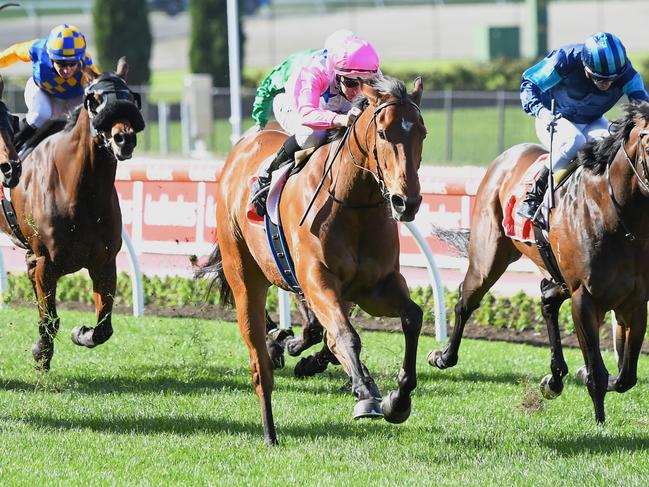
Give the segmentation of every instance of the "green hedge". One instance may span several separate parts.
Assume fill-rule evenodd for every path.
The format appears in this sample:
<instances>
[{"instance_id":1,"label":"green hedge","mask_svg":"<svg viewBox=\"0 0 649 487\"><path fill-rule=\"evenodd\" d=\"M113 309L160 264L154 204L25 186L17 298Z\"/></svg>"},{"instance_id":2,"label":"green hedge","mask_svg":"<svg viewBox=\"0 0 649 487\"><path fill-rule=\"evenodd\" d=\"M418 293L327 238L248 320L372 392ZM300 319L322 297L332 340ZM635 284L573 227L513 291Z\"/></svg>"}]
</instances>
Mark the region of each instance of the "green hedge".
<instances>
[{"instance_id":1,"label":"green hedge","mask_svg":"<svg viewBox=\"0 0 649 487\"><path fill-rule=\"evenodd\" d=\"M460 90L474 90L481 91L510 90L517 91L520 87L520 81L523 71L534 64L535 60L525 59L517 60L499 60L481 63L477 62L465 62L439 67L410 67L390 66L389 63L382 67L383 72L388 75L393 76L405 81L413 80L418 76L422 76L426 91L447 89ZM267 74L269 70L248 70L244 79L245 86L255 89ZM649 84L649 57L634 64L636 69L643 77L645 84Z\"/></svg>"},{"instance_id":2,"label":"green hedge","mask_svg":"<svg viewBox=\"0 0 649 487\"><path fill-rule=\"evenodd\" d=\"M521 292L511 297L497 297L490 293L486 295L479 309L474 312L470 322L479 326L490 326L513 329L518 331L529 330L541 331L545 328L539 299L530 297ZM217 292L209 292L209 283L206 279L196 280L190 278L174 277L143 276L145 305L167 307L217 305ZM60 302L75 302L92 304L92 286L89 278L82 274L78 273L61 278L57 288L57 297ZM4 303L19 302L35 302L31 284L25 274L8 274L9 290L4 296ZM434 324L435 308L432 287L415 287L411 292L412 299L423 309L425 324ZM130 276L124 272L119 274L115 299L116 306L132 306L132 292ZM574 333L570 303L566 302L560 311L560 322L565 329L566 334ZM458 291L447 291L445 297L449 325L453 324L453 311L458 295ZM270 292L268 296L268 309L275 313L278 305L277 292ZM354 311L354 316L365 314L357 307Z\"/></svg>"}]
</instances>

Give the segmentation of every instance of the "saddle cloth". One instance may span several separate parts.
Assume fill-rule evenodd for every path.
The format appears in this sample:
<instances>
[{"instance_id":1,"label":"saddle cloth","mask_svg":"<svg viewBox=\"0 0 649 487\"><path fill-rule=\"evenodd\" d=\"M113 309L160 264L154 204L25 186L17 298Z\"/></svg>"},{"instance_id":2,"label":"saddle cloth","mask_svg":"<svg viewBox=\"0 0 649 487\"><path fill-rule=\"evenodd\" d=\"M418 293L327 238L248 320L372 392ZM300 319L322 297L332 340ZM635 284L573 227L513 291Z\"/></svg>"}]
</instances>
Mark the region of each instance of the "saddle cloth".
<instances>
[{"instance_id":1,"label":"saddle cloth","mask_svg":"<svg viewBox=\"0 0 649 487\"><path fill-rule=\"evenodd\" d=\"M273 224L279 225L279 203L282 190L292 170L302 167L317 147L313 147L296 152L294 162L273 171L266 204L267 208L267 213ZM265 159L260 165L255 175L251 176L248 181L249 188L252 188L259 175L265 173L268 167L274 159L276 155L272 155ZM249 223L264 227L264 218L259 216L251 206L246 213Z\"/></svg>"},{"instance_id":2,"label":"saddle cloth","mask_svg":"<svg viewBox=\"0 0 649 487\"><path fill-rule=\"evenodd\" d=\"M502 223L507 237L524 242L534 243L536 240L534 236L533 224L532 220L526 219L517 214L518 208L525 198L527 192L530 190L549 155L547 153L539 156L535 162L530 166L519 182L514 188L512 194L507 198ZM574 159L564 168L554 173L554 184L555 190L565 183L569 178L579 167L576 159ZM546 191L541 207L541 216L536 219L540 221L542 229L547 230L546 222L549 220L550 192Z\"/></svg>"}]
</instances>

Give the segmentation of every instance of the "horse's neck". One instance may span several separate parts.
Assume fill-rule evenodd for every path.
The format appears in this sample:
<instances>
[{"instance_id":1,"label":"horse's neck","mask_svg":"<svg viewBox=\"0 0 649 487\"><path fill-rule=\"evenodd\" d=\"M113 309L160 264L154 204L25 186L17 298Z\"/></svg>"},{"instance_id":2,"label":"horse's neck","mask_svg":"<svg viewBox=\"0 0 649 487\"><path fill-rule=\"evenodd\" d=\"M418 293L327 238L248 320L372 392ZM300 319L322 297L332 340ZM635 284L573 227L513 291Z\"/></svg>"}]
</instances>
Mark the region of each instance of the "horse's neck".
<instances>
[{"instance_id":1,"label":"horse's neck","mask_svg":"<svg viewBox=\"0 0 649 487\"><path fill-rule=\"evenodd\" d=\"M344 145L332 170L330 190L337 199L354 206L370 205L380 200L381 194L373 172L375 170L371 146L365 149L366 138L365 127L355 126L354 130L349 136L349 141L343 140ZM334 142L334 150L338 142Z\"/></svg>"},{"instance_id":2,"label":"horse's neck","mask_svg":"<svg viewBox=\"0 0 649 487\"><path fill-rule=\"evenodd\" d=\"M93 197L102 198L101 193L105 191L112 191L116 170L116 161L110 152L98 146L91 134L90 120L86 110L82 109L74 127L70 132L65 134L64 139L60 141L55 162L61 179L68 194L75 195L76 199L85 194L89 194Z\"/></svg>"},{"instance_id":3,"label":"horse's neck","mask_svg":"<svg viewBox=\"0 0 649 487\"><path fill-rule=\"evenodd\" d=\"M641 185L631 163L626 158L621 149L608 169L609 174L604 173L601 177L597 188L597 192L605 195L603 200L606 206L604 213L612 223L611 227L616 228L621 226L620 216L632 232L642 236L646 235L649 227L649 199L641 192ZM635 155L629 154L634 164L635 164ZM610 178L610 187L608 182ZM642 176L642 172L638 173Z\"/></svg>"}]
</instances>

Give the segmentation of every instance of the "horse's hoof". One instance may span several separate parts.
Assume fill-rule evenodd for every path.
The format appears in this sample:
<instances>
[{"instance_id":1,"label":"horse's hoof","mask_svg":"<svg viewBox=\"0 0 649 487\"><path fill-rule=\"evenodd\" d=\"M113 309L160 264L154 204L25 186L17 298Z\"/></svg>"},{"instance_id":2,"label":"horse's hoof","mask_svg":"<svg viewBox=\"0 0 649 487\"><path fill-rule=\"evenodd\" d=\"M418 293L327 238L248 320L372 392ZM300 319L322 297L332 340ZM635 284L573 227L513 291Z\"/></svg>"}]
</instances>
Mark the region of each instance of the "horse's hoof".
<instances>
[{"instance_id":1,"label":"horse's hoof","mask_svg":"<svg viewBox=\"0 0 649 487\"><path fill-rule=\"evenodd\" d=\"M369 399L359 400L356 404L353 409L353 418L358 419L362 418L379 419L383 417L383 413L381 409L381 405L380 398L371 398Z\"/></svg>"},{"instance_id":2,"label":"horse's hoof","mask_svg":"<svg viewBox=\"0 0 649 487\"><path fill-rule=\"evenodd\" d=\"M456 364L457 360L451 364L452 361L445 361L443 357L443 352L440 350L434 350L428 354L427 359L428 363L432 366L442 370L447 368L452 367Z\"/></svg>"},{"instance_id":3,"label":"horse's hoof","mask_svg":"<svg viewBox=\"0 0 649 487\"><path fill-rule=\"evenodd\" d=\"M319 360L317 356L313 355L300 359L296 365L294 369L294 375L299 378L310 377L323 372L327 369L328 364L326 360Z\"/></svg>"},{"instance_id":4,"label":"horse's hoof","mask_svg":"<svg viewBox=\"0 0 649 487\"><path fill-rule=\"evenodd\" d=\"M581 384L586 385L588 384L588 375L587 368L585 365L583 366L577 370L576 374L576 378Z\"/></svg>"},{"instance_id":5,"label":"horse's hoof","mask_svg":"<svg viewBox=\"0 0 649 487\"><path fill-rule=\"evenodd\" d=\"M381 407L385 420L391 423L397 424L402 423L407 420L411 412L411 398L407 395L400 398L398 396L398 391L394 390L389 393L387 397L382 400Z\"/></svg>"},{"instance_id":6,"label":"horse's hoof","mask_svg":"<svg viewBox=\"0 0 649 487\"><path fill-rule=\"evenodd\" d=\"M295 357L300 355L307 348L304 342L300 336L296 338L290 338L286 340L285 344L287 353L291 356Z\"/></svg>"},{"instance_id":7,"label":"horse's hoof","mask_svg":"<svg viewBox=\"0 0 649 487\"><path fill-rule=\"evenodd\" d=\"M71 335L72 342L77 345L82 346L89 348L95 347L97 345L93 342L92 335L92 328L84 326L77 326L72 330Z\"/></svg>"},{"instance_id":8,"label":"horse's hoof","mask_svg":"<svg viewBox=\"0 0 649 487\"><path fill-rule=\"evenodd\" d=\"M541 380L540 386L541 392L544 398L549 400L556 399L561 394L562 390L556 391L553 390L550 385L550 382L552 378L552 375L547 375Z\"/></svg>"},{"instance_id":9,"label":"horse's hoof","mask_svg":"<svg viewBox=\"0 0 649 487\"><path fill-rule=\"evenodd\" d=\"M53 355L53 344L49 346L42 346L39 339L32 347L32 353L33 357L36 362L36 369L40 371L49 371L50 367L51 360Z\"/></svg>"}]
</instances>

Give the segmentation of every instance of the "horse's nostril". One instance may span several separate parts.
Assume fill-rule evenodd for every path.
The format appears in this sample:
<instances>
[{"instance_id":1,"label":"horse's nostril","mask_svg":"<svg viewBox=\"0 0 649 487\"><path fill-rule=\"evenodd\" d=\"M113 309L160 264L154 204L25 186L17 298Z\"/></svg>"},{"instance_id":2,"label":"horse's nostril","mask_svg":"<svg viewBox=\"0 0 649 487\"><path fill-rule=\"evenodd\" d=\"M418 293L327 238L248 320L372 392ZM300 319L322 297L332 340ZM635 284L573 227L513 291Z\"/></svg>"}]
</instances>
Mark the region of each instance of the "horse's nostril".
<instances>
[{"instance_id":1,"label":"horse's nostril","mask_svg":"<svg viewBox=\"0 0 649 487\"><path fill-rule=\"evenodd\" d=\"M404 196L402 195L397 194L393 194L390 198L391 204L394 209L399 213L403 213L405 211L406 207L406 200Z\"/></svg>"}]
</instances>

